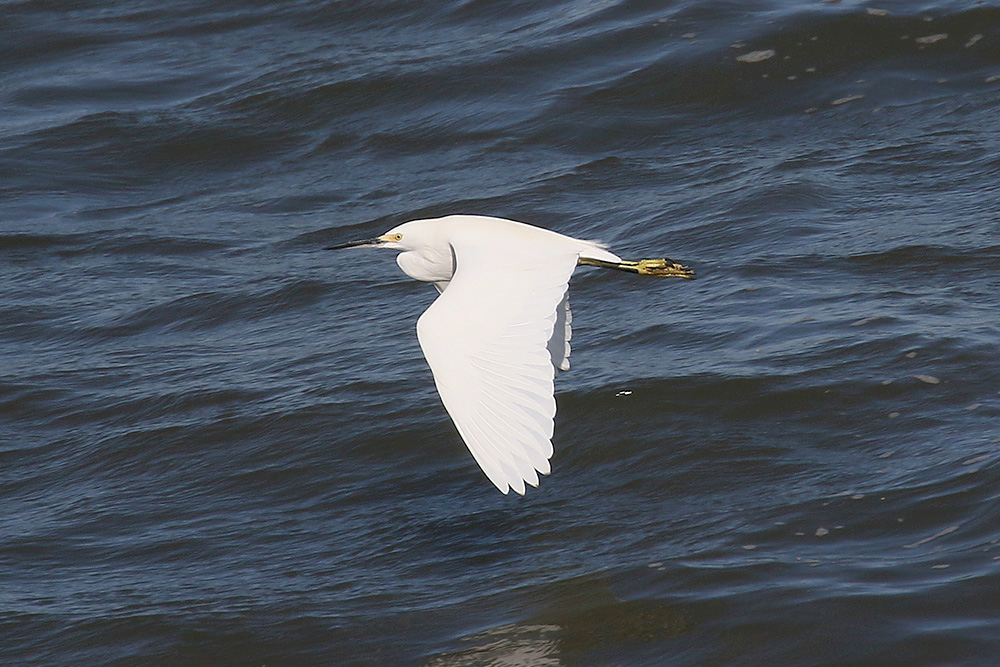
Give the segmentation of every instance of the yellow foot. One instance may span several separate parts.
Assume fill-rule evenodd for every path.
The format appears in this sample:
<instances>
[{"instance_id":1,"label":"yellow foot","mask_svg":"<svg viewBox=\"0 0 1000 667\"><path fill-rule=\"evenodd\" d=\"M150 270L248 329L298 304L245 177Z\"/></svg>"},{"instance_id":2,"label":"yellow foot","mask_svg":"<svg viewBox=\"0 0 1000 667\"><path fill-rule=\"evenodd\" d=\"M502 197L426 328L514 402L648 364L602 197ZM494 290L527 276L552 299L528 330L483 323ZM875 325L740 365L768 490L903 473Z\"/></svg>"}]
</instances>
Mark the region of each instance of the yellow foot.
<instances>
[{"instance_id":1,"label":"yellow foot","mask_svg":"<svg viewBox=\"0 0 1000 667\"><path fill-rule=\"evenodd\" d=\"M670 259L646 259L635 261L625 260L620 263L588 258L579 258L578 264L612 269L644 275L659 277L678 277L688 279L694 279L694 271Z\"/></svg>"},{"instance_id":2,"label":"yellow foot","mask_svg":"<svg viewBox=\"0 0 1000 667\"><path fill-rule=\"evenodd\" d=\"M687 267L668 259L646 259L626 263L635 265L635 270L637 274L661 277L678 277L688 279L694 279L694 272Z\"/></svg>"}]
</instances>

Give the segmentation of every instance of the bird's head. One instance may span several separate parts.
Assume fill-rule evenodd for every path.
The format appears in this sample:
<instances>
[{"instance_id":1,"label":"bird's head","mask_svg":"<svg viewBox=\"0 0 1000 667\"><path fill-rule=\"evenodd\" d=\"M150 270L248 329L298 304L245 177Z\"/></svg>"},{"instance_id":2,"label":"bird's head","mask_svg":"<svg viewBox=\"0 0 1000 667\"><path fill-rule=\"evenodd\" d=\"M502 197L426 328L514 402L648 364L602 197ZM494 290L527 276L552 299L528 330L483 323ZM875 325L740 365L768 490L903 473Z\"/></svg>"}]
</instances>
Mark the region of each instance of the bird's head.
<instances>
[{"instance_id":1,"label":"bird's head","mask_svg":"<svg viewBox=\"0 0 1000 667\"><path fill-rule=\"evenodd\" d=\"M407 249L403 245L403 233L393 230L375 238L358 240L326 247L325 249L332 250L360 247L387 248L401 250Z\"/></svg>"},{"instance_id":2,"label":"bird's head","mask_svg":"<svg viewBox=\"0 0 1000 667\"><path fill-rule=\"evenodd\" d=\"M436 220L417 220L402 224L375 238L356 241L327 247L327 249L337 249L359 247L387 248L399 251L396 262L405 273L416 280L445 284L452 278L455 270L455 258L447 234L449 227L444 219ZM439 290L444 288L439 284Z\"/></svg>"},{"instance_id":3,"label":"bird's head","mask_svg":"<svg viewBox=\"0 0 1000 667\"><path fill-rule=\"evenodd\" d=\"M326 247L331 250L360 247L386 248L401 251L419 250L430 242L425 229L410 222L398 226L375 238L359 240Z\"/></svg>"}]
</instances>

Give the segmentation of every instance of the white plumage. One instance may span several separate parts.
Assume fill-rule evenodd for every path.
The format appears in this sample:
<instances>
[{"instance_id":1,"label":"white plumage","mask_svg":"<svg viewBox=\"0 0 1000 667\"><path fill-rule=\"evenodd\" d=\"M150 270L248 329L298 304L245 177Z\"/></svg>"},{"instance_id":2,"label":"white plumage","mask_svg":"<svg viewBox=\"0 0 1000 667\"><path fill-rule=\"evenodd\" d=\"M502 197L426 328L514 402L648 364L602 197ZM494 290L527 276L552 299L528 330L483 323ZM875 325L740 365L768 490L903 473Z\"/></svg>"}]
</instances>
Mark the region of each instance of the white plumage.
<instances>
[{"instance_id":1,"label":"white plumage","mask_svg":"<svg viewBox=\"0 0 1000 667\"><path fill-rule=\"evenodd\" d=\"M448 217L407 222L374 239L343 244L334 248L369 246L400 250L396 263L410 278L433 283L441 294L417 321L417 336L444 405L477 463L501 492L525 493L525 483L538 486L538 473L549 474L552 450L555 369L568 370L572 319L567 295L568 281L579 262L642 273L637 262L625 262L596 242L581 240L515 221L481 216L457 215Z\"/></svg>"}]
</instances>

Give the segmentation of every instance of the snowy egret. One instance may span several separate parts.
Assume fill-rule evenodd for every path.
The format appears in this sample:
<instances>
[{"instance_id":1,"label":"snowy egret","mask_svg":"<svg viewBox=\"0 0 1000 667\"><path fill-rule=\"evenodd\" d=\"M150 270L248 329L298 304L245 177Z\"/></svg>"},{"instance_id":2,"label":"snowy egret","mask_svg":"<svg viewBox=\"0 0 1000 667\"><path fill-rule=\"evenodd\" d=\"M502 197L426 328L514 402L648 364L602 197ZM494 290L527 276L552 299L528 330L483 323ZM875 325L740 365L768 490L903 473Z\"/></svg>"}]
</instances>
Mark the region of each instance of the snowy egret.
<instances>
[{"instance_id":1,"label":"snowy egret","mask_svg":"<svg viewBox=\"0 0 1000 667\"><path fill-rule=\"evenodd\" d=\"M555 411L554 386L555 369L569 370L571 319L567 285L576 265L596 266L652 276L693 278L693 271L668 259L624 261L597 242L577 239L519 222L486 216L454 215L441 218L417 220L399 225L379 237L332 246L327 249L374 247L398 250L397 264L409 277L434 284L440 295L417 321L417 338L433 375L441 400L476 462L504 495L511 489L523 495L526 483L537 487L538 473L549 474Z\"/></svg>"}]
</instances>

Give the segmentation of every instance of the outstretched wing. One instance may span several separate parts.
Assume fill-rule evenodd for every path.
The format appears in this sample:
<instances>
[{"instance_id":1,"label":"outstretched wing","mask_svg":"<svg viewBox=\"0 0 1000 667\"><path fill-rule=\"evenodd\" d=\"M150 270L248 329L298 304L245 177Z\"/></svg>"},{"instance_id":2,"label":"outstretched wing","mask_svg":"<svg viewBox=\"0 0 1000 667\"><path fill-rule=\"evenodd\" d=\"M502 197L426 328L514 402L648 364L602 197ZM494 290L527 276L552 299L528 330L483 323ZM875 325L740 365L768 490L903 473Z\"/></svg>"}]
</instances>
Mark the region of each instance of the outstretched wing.
<instances>
[{"instance_id":1,"label":"outstretched wing","mask_svg":"<svg viewBox=\"0 0 1000 667\"><path fill-rule=\"evenodd\" d=\"M447 288L418 320L417 331L420 345L433 374L441 399L474 458L496 487L506 495L510 488L523 495L526 483L537 487L539 473L548 474L555 409L553 356L548 345L579 253L573 249L517 248L516 253L471 242L452 242L456 263L455 273Z\"/></svg>"}]
</instances>

